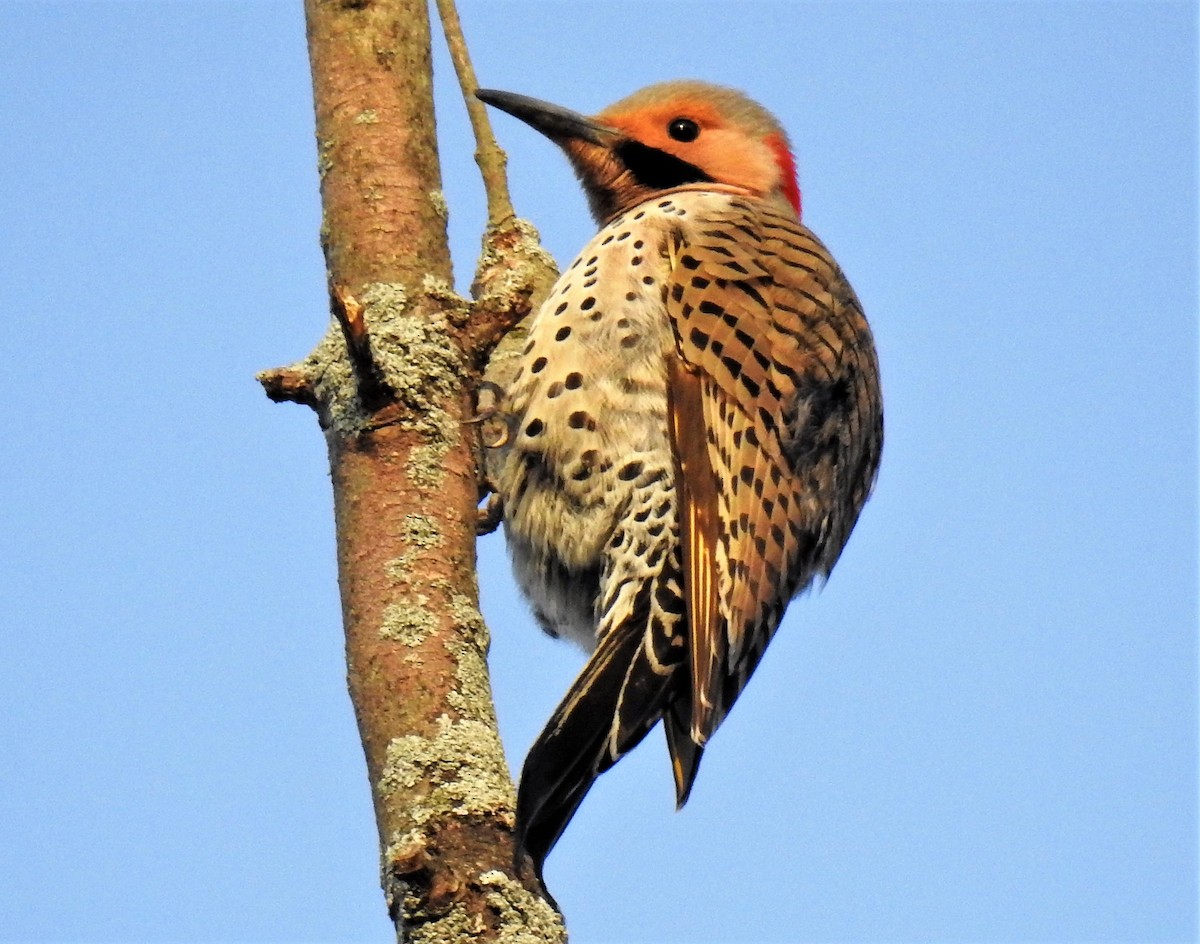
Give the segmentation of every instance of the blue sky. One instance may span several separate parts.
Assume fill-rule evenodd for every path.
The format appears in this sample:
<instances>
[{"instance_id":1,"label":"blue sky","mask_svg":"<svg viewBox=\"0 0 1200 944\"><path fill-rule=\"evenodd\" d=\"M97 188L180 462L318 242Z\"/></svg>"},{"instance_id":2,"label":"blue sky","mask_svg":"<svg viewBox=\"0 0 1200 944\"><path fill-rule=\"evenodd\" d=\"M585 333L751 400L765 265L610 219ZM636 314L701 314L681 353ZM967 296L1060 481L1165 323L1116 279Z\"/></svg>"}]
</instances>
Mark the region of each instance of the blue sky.
<instances>
[{"instance_id":1,"label":"blue sky","mask_svg":"<svg viewBox=\"0 0 1200 944\"><path fill-rule=\"evenodd\" d=\"M827 588L796 601L753 682L713 744L688 809L674 814L669 767L657 735L599 782L547 865L576 941L1188 941L1197 935L1197 15L1193 3L871 3L461 3L480 81L592 111L648 82L688 75L744 88L779 115L795 141L807 219L846 269L872 320L882 363L888 434L879 486ZM309 411L267 402L252 375L308 353L327 319L303 16L292 2L43 3L0 0L1 343L6 407L0 682L0 941L363 941L388 939L366 776L345 686L325 446ZM578 667L580 655L539 635L514 590L499 536L481 541L481 574L502 732L514 769ZM593 228L565 161L530 129L499 116L516 202L560 260L570 259ZM439 47L439 124L458 281L469 281L484 211L461 106Z\"/></svg>"}]
</instances>

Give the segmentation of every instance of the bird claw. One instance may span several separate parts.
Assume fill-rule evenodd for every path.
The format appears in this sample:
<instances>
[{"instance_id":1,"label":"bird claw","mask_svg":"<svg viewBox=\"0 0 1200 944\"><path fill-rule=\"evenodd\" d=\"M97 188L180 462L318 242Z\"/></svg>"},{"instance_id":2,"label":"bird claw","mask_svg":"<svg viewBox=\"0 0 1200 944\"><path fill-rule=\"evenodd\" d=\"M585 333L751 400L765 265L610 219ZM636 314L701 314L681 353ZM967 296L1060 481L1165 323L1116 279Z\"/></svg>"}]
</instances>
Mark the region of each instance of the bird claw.
<instances>
[{"instance_id":1,"label":"bird claw","mask_svg":"<svg viewBox=\"0 0 1200 944\"><path fill-rule=\"evenodd\" d=\"M500 405L505 395L505 391L498 385L490 381L482 381L476 391L476 411L474 415L464 421L467 425L481 425L500 416L503 422L503 412ZM483 439L484 448L495 449L507 445L511 437L508 423L505 421L492 442ZM479 398L482 393L490 393L494 399L493 403L486 407L480 407Z\"/></svg>"},{"instance_id":2,"label":"bird claw","mask_svg":"<svg viewBox=\"0 0 1200 944\"><path fill-rule=\"evenodd\" d=\"M496 532L503 518L503 502L498 494L491 494L483 508L477 509L476 532L478 537Z\"/></svg>"},{"instance_id":3,"label":"bird claw","mask_svg":"<svg viewBox=\"0 0 1200 944\"><path fill-rule=\"evenodd\" d=\"M505 395L504 389L494 382L485 380L480 382L475 392L475 414L464 422L468 424L479 424L496 415L500 410L500 405ZM480 396L485 393L492 394L493 402L489 407L480 407Z\"/></svg>"}]
</instances>

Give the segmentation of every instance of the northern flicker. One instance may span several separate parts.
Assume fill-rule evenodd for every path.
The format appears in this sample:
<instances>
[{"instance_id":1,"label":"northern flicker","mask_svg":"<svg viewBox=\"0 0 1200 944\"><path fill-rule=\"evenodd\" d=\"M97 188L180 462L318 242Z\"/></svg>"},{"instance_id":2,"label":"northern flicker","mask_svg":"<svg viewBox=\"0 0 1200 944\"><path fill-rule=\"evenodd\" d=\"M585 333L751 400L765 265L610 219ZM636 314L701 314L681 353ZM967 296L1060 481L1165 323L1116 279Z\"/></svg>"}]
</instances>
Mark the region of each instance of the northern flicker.
<instances>
[{"instance_id":1,"label":"northern flicker","mask_svg":"<svg viewBox=\"0 0 1200 944\"><path fill-rule=\"evenodd\" d=\"M745 686L794 595L830 573L874 484L884 434L877 362L869 325L847 280L822 243L800 221L801 201L788 136L769 112L737 91L695 81L675 81L647 87L590 118L525 96L480 89L478 98L527 122L566 151L601 229L564 273L533 320L518 371L499 407L509 431L492 462L515 574L543 629L581 642L592 655L527 756L520 782L517 815L518 868L527 852L537 873L593 782L663 720L679 806L687 801L705 745Z\"/></svg>"}]
</instances>

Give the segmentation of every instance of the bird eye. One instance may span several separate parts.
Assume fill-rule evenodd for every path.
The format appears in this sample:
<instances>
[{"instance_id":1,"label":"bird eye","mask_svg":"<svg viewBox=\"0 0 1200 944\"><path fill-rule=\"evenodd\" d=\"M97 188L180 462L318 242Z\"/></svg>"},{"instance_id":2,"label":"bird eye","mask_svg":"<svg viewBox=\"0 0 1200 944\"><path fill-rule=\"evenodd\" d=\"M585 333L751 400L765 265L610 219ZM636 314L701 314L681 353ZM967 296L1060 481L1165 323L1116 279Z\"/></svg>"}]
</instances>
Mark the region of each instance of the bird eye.
<instances>
[{"instance_id":1,"label":"bird eye","mask_svg":"<svg viewBox=\"0 0 1200 944\"><path fill-rule=\"evenodd\" d=\"M693 119L679 117L672 120L668 126L668 133L672 139L682 142L690 142L695 140L700 132L700 127Z\"/></svg>"}]
</instances>

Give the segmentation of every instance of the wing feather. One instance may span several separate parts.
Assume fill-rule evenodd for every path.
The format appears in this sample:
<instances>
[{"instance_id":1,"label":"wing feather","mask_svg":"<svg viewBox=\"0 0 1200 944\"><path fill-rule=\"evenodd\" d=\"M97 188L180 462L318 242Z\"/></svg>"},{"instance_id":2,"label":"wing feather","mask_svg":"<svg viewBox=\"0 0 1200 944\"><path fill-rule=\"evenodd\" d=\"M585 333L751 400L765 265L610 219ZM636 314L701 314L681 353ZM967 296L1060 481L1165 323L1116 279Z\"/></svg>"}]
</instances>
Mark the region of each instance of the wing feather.
<instances>
[{"instance_id":1,"label":"wing feather","mask_svg":"<svg viewBox=\"0 0 1200 944\"><path fill-rule=\"evenodd\" d=\"M670 438L676 466L675 482L682 560L685 603L689 624L691 677L697 681L692 690L692 739L701 746L705 741L695 737L697 718L707 723L717 706L713 683L727 662L718 597L718 574L717 554L720 538L718 523L717 479L713 471L704 412L711 397L704 394L705 379L687 367L676 353L667 354L668 412L670 419ZM677 796L685 793L677 763Z\"/></svg>"},{"instance_id":2,"label":"wing feather","mask_svg":"<svg viewBox=\"0 0 1200 944\"><path fill-rule=\"evenodd\" d=\"M673 267L665 295L677 349L668 359L672 444L675 449L692 675L692 739L701 746L721 722L757 664L789 599L818 575L829 574L875 478L882 441L882 415L873 341L855 296L824 246L786 211L748 198L731 200L727 218L699 221L672 245Z\"/></svg>"}]
</instances>

